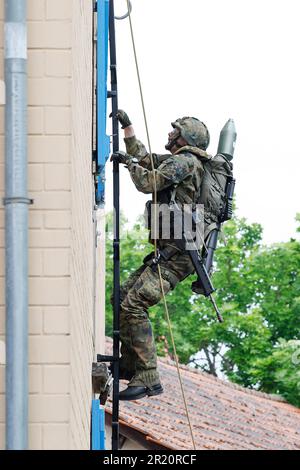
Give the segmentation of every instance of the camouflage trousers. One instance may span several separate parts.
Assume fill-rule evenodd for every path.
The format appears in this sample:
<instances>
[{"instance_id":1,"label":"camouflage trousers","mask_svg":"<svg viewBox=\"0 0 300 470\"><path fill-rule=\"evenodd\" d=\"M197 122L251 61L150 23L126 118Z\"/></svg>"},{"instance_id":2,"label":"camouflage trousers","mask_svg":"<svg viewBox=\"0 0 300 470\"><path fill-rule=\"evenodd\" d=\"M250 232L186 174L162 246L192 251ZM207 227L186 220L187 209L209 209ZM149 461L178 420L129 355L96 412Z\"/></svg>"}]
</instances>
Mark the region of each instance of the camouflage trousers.
<instances>
[{"instance_id":1,"label":"camouflage trousers","mask_svg":"<svg viewBox=\"0 0 300 470\"><path fill-rule=\"evenodd\" d=\"M161 285L156 266L152 264L153 254L146 257L150 260L130 275L126 282L122 284L120 291L121 300L120 311L120 328L121 350L120 368L124 370L132 372L135 376L131 385L143 385L150 386L159 383L159 376L157 370L157 360L156 349L149 315L148 308L158 303L162 297ZM181 281L193 272L194 268L188 255L179 251L167 261L161 259L160 263L164 293L167 294L170 290L174 289L177 283Z\"/></svg>"}]
</instances>

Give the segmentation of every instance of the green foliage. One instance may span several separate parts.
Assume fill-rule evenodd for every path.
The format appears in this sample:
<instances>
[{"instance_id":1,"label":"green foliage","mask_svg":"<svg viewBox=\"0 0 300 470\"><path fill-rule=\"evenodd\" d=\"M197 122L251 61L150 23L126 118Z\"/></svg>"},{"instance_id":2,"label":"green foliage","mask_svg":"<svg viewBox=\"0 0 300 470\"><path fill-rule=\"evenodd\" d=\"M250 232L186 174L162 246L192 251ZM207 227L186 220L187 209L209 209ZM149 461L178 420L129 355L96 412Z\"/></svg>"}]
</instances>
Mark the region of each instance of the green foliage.
<instances>
[{"instance_id":1,"label":"green foliage","mask_svg":"<svg viewBox=\"0 0 300 470\"><path fill-rule=\"evenodd\" d=\"M282 395L291 402L299 406L299 391L300 379L299 375L300 353L298 363L292 360L299 348L300 333L300 245L299 241L292 238L289 242L267 246L262 245L262 227L257 224L248 224L245 219L235 218L224 225L224 237L226 241L221 237L215 256L215 266L213 282L217 290L215 297L225 320L222 325L217 322L212 307L206 298L192 294L190 286L195 277L190 277L181 283L168 295L167 300L178 355L181 362L190 363L199 368L215 375L221 375L244 386ZM143 259L153 248L147 241L148 232L140 226L138 238L136 235L137 225L134 230L129 230L121 243L121 277L123 281L128 274L140 266ZM163 305L160 303L149 310L159 354L173 354ZM107 290L111 293L112 283L112 248L111 237L107 239ZM112 314L108 294L107 305L107 334L111 335ZM296 217L300 223L300 214ZM123 226L127 223L123 218Z\"/></svg>"},{"instance_id":2,"label":"green foliage","mask_svg":"<svg viewBox=\"0 0 300 470\"><path fill-rule=\"evenodd\" d=\"M280 394L290 402L300 407L300 340L280 340L277 346L273 350L272 354L266 357L256 359L253 364L253 380L256 380L259 384L261 389L267 392L278 393Z\"/></svg>"},{"instance_id":3,"label":"green foliage","mask_svg":"<svg viewBox=\"0 0 300 470\"><path fill-rule=\"evenodd\" d=\"M298 231L296 232L300 232L300 213L297 213L295 219L298 224L299 222L299 225L296 230Z\"/></svg>"}]
</instances>

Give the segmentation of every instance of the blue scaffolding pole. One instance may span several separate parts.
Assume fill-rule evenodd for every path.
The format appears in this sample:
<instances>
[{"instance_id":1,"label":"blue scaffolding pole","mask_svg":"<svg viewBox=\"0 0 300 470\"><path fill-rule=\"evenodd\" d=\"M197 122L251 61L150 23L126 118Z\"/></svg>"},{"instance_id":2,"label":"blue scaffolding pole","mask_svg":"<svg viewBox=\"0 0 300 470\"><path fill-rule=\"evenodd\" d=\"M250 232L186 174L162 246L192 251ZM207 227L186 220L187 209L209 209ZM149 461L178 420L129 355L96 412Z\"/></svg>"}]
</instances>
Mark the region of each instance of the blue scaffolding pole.
<instances>
[{"instance_id":1,"label":"blue scaffolding pole","mask_svg":"<svg viewBox=\"0 0 300 470\"><path fill-rule=\"evenodd\" d=\"M109 0L97 0L97 54L96 58L97 64L97 77L96 86L97 94L96 98L97 102L96 121L97 119L96 134L96 181L96 205L104 205L105 185L105 165L110 153L110 139L106 132L107 112L107 84L108 62L108 48L109 26Z\"/></svg>"},{"instance_id":2,"label":"blue scaffolding pole","mask_svg":"<svg viewBox=\"0 0 300 470\"><path fill-rule=\"evenodd\" d=\"M108 63L108 47L109 25L109 0L98 0L95 4L95 10L97 13L97 23L96 74L96 142L95 162L96 166L95 171L95 201L97 206L103 206L105 201L105 165L110 153L110 139L106 132L107 112L107 85ZM105 450L105 412L104 407L100 405L100 400L93 398L91 413L91 450Z\"/></svg>"},{"instance_id":3,"label":"blue scaffolding pole","mask_svg":"<svg viewBox=\"0 0 300 470\"><path fill-rule=\"evenodd\" d=\"M105 450L105 412L104 407L100 405L100 400L94 399L92 402L92 421L91 425L92 429L91 436L91 446L92 450Z\"/></svg>"}]
</instances>

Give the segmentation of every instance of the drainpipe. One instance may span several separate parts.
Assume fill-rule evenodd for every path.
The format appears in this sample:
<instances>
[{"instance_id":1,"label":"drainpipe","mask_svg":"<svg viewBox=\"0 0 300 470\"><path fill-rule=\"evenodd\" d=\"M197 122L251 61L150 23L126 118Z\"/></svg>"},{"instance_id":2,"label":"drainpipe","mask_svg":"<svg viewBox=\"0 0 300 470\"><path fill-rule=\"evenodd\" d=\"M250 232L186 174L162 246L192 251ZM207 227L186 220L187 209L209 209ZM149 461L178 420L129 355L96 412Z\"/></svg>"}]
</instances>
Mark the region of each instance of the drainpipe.
<instances>
[{"instance_id":1,"label":"drainpipe","mask_svg":"<svg viewBox=\"0 0 300 470\"><path fill-rule=\"evenodd\" d=\"M5 119L5 250L6 264L5 268L6 282L5 290L6 300L6 448L10 450L20 450L27 449L28 443L28 205L30 201L27 194L27 53L26 0L5 0L5 74L6 96Z\"/></svg>"}]
</instances>

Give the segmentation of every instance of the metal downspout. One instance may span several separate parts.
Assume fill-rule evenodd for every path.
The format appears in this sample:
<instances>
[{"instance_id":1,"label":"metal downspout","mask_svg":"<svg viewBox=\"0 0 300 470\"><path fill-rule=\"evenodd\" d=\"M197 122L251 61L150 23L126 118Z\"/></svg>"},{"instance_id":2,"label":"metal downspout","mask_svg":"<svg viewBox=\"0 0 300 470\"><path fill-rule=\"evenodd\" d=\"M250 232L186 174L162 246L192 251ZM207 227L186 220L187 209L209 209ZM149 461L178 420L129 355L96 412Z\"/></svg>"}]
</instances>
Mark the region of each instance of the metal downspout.
<instances>
[{"instance_id":1,"label":"metal downspout","mask_svg":"<svg viewBox=\"0 0 300 470\"><path fill-rule=\"evenodd\" d=\"M6 448L17 450L27 449L28 443L28 205L30 201L27 194L27 55L26 0L5 0L5 73L6 95L5 120L5 211L6 303Z\"/></svg>"}]
</instances>

